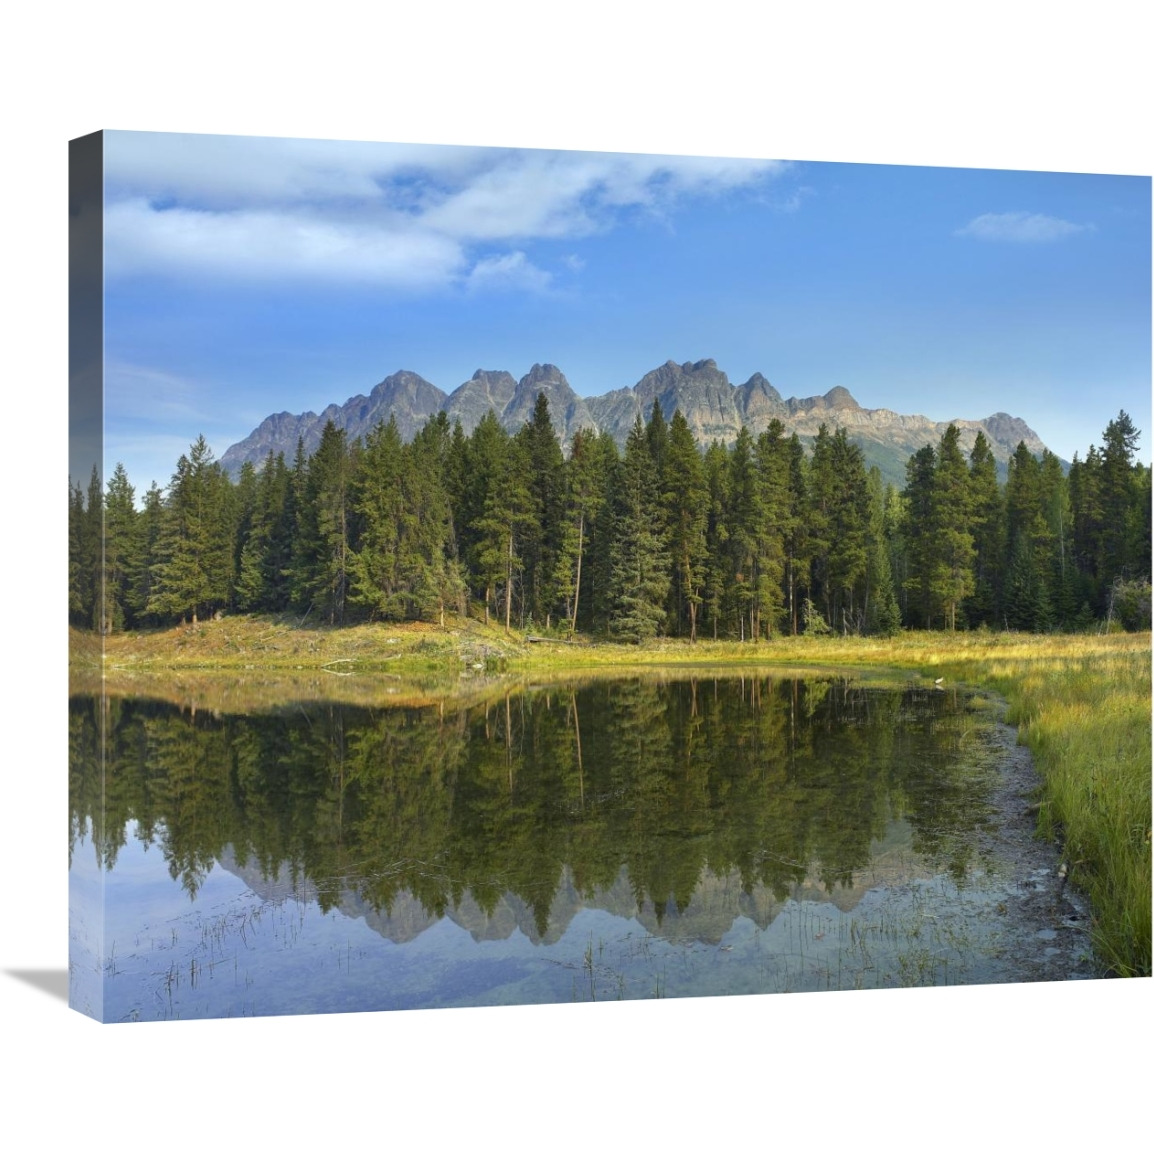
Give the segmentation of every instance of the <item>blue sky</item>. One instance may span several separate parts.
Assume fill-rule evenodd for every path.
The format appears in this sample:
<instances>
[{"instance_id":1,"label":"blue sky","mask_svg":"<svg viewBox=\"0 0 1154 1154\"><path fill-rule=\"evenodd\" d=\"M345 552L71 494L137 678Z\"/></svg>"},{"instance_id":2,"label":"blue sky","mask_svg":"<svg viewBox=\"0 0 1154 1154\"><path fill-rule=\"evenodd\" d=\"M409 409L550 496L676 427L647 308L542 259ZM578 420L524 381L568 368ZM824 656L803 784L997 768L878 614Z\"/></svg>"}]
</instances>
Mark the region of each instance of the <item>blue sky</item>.
<instances>
[{"instance_id":1,"label":"blue sky","mask_svg":"<svg viewBox=\"0 0 1154 1154\"><path fill-rule=\"evenodd\" d=\"M1052 449L1068 459L1099 440L1107 422L1124 408L1142 431L1141 456L1149 462L1151 414L1151 181L1145 177L374 144L110 131L105 137L106 462L123 461L138 492L169 479L179 454L202 431L218 456L271 412L318 410L369 389L397 369L413 369L448 393L479 369L506 369L519 378L536 362L555 362L581 395L630 385L663 361L714 358L735 384L760 370L786 397L815 395L842 384L863 406L924 414L938 420L1004 411L1025 419Z\"/></svg>"}]
</instances>

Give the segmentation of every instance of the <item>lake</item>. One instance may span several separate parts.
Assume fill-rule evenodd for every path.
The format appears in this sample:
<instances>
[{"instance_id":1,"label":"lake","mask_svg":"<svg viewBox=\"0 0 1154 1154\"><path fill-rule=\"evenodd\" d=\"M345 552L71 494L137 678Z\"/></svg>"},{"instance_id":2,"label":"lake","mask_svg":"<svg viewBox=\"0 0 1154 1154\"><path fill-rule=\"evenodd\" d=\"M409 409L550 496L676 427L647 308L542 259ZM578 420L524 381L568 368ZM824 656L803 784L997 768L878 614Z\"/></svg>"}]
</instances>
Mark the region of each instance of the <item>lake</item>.
<instances>
[{"instance_id":1,"label":"lake","mask_svg":"<svg viewBox=\"0 0 1154 1154\"><path fill-rule=\"evenodd\" d=\"M833 990L1093 977L1085 910L1060 881L1053 849L1033 839L1027 811L1032 770L991 696L969 690L842 676L775 676L702 669L537 686L484 683L466 703L392 704L384 682L373 707L302 699L224 712L142 696L70 699L71 1004L105 1021L120 1021Z\"/></svg>"}]
</instances>

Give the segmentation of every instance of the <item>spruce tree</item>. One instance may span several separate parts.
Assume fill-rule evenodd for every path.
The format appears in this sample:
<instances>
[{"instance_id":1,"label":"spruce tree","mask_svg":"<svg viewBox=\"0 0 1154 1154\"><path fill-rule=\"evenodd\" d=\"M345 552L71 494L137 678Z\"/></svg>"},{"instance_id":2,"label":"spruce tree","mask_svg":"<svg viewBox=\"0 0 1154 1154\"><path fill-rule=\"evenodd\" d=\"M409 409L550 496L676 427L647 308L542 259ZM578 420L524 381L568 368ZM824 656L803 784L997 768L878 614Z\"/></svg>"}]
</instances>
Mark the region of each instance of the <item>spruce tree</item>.
<instances>
[{"instance_id":1,"label":"spruce tree","mask_svg":"<svg viewBox=\"0 0 1154 1154\"><path fill-rule=\"evenodd\" d=\"M972 520L970 474L959 444L959 430L952 423L942 436L937 453L930 498L929 585L935 615L940 614L946 626L952 631L956 628L958 611L964 601L974 590L974 545L970 529Z\"/></svg>"},{"instance_id":2,"label":"spruce tree","mask_svg":"<svg viewBox=\"0 0 1154 1154\"><path fill-rule=\"evenodd\" d=\"M158 549L165 517L163 493L157 483L153 482L144 497L143 507L138 516L135 563L132 570L129 596L132 618L137 625L146 622L155 623L158 619L156 613L149 608L154 592L154 581L159 558Z\"/></svg>"},{"instance_id":3,"label":"spruce tree","mask_svg":"<svg viewBox=\"0 0 1154 1154\"><path fill-rule=\"evenodd\" d=\"M305 466L296 509L296 543L292 566L294 604L307 616L314 608L332 624L343 622L350 580L352 495L351 486L352 463L346 433L331 421L326 421L318 448Z\"/></svg>"},{"instance_id":4,"label":"spruce tree","mask_svg":"<svg viewBox=\"0 0 1154 1154\"><path fill-rule=\"evenodd\" d=\"M970 454L969 482L972 532L974 544L974 590L967 602L967 613L971 625L997 625L999 598L1005 557L1003 500L997 477L997 464L985 433L979 431Z\"/></svg>"},{"instance_id":5,"label":"spruce tree","mask_svg":"<svg viewBox=\"0 0 1154 1154\"><path fill-rule=\"evenodd\" d=\"M604 471L601 466L596 433L589 429L579 429L574 435L569 457L564 468L565 493L558 563L558 593L565 606L568 632L571 639L576 630L581 597L583 565L590 535L606 495Z\"/></svg>"},{"instance_id":6,"label":"spruce tree","mask_svg":"<svg viewBox=\"0 0 1154 1154\"><path fill-rule=\"evenodd\" d=\"M510 438L506 435L497 458L491 465L493 472L487 487L484 506L473 526L477 542L475 553L478 570L486 586L486 605L490 591L495 596L499 587L503 592L505 629L511 630L514 591L523 568L522 549L523 534L534 525L536 505L531 490L530 458L524 438ZM522 597L522 619L526 611Z\"/></svg>"},{"instance_id":7,"label":"spruce tree","mask_svg":"<svg viewBox=\"0 0 1154 1154\"><path fill-rule=\"evenodd\" d=\"M729 479L728 456L723 446L714 440L704 455L705 479L708 491L708 502L705 533L706 541L703 586L703 609L706 619L710 622L713 639L717 641L725 604L728 585L727 547L729 540Z\"/></svg>"},{"instance_id":8,"label":"spruce tree","mask_svg":"<svg viewBox=\"0 0 1154 1154\"><path fill-rule=\"evenodd\" d=\"M544 392L538 392L533 414L517 435L523 443L527 460L532 517L524 525L521 536L525 581L526 612L533 621L549 626L560 595L557 569L562 543L564 491L563 486L563 455L549 412L548 400Z\"/></svg>"},{"instance_id":9,"label":"spruce tree","mask_svg":"<svg viewBox=\"0 0 1154 1154\"><path fill-rule=\"evenodd\" d=\"M868 479L869 505L869 523L864 625L866 634L877 636L891 636L899 632L901 623L900 612L896 596L890 559L890 546L886 528L886 502L887 492L883 487L880 470L875 466L870 471Z\"/></svg>"},{"instance_id":10,"label":"spruce tree","mask_svg":"<svg viewBox=\"0 0 1154 1154\"><path fill-rule=\"evenodd\" d=\"M201 435L191 447L188 455L181 456L166 495L151 577L151 590L147 610L162 617L190 618L195 625L199 617L227 605L233 583L233 517L231 484Z\"/></svg>"},{"instance_id":11,"label":"spruce tree","mask_svg":"<svg viewBox=\"0 0 1154 1154\"><path fill-rule=\"evenodd\" d=\"M131 611L130 603L131 581L138 562L137 519L133 488L129 481L123 464L118 462L109 481L105 498L105 539L102 590L103 602L102 619L104 632L124 629Z\"/></svg>"},{"instance_id":12,"label":"spruce tree","mask_svg":"<svg viewBox=\"0 0 1154 1154\"><path fill-rule=\"evenodd\" d=\"M810 597L819 593L826 621L832 615L833 586L830 576L830 551L833 541L833 522L836 487L832 438L826 425L822 422L813 445L808 474L808 551L810 559Z\"/></svg>"},{"instance_id":13,"label":"spruce tree","mask_svg":"<svg viewBox=\"0 0 1154 1154\"><path fill-rule=\"evenodd\" d=\"M104 601L104 502L99 469L94 465L90 476L83 515L81 520L80 545L81 568L80 587L85 627L98 631L102 630L102 612Z\"/></svg>"},{"instance_id":14,"label":"spruce tree","mask_svg":"<svg viewBox=\"0 0 1154 1154\"><path fill-rule=\"evenodd\" d=\"M902 551L905 561L906 574L903 585L908 597L907 605L912 622L923 628L930 628L933 616L932 572L934 563L932 507L936 454L932 445L926 445L912 456L907 464L907 484L903 494L904 514L901 527Z\"/></svg>"},{"instance_id":15,"label":"spruce tree","mask_svg":"<svg viewBox=\"0 0 1154 1154\"><path fill-rule=\"evenodd\" d=\"M729 454L727 571L728 584L727 611L736 624L739 637L757 639L758 551L764 517L761 486L752 438L747 428L742 426Z\"/></svg>"},{"instance_id":16,"label":"spruce tree","mask_svg":"<svg viewBox=\"0 0 1154 1154\"><path fill-rule=\"evenodd\" d=\"M808 513L809 498L808 465L800 438L794 433L787 444L788 472L788 498L785 516L782 525L785 566L784 583L785 609L791 635L797 635L800 625L800 590L809 588L810 552L810 539Z\"/></svg>"},{"instance_id":17,"label":"spruce tree","mask_svg":"<svg viewBox=\"0 0 1154 1154\"><path fill-rule=\"evenodd\" d=\"M859 612L866 575L869 513L867 477L861 448L849 441L845 428L838 428L830 444L833 490L829 513L829 535L826 573L832 600L832 627L840 624L843 631L860 628Z\"/></svg>"},{"instance_id":18,"label":"spruce tree","mask_svg":"<svg viewBox=\"0 0 1154 1154\"><path fill-rule=\"evenodd\" d=\"M420 518L420 510L408 508L403 488L402 440L394 416L385 424L379 424L368 434L353 487L352 501L362 524L358 545L349 558L350 600L386 618L404 617L405 590L403 574L405 563L402 553L412 532L412 522Z\"/></svg>"},{"instance_id":19,"label":"spruce tree","mask_svg":"<svg viewBox=\"0 0 1154 1154\"><path fill-rule=\"evenodd\" d=\"M434 619L444 627L446 608L460 613L465 607L467 588L459 561L447 477L450 465L452 435L444 412L431 418L404 451L404 488L408 507L415 511L411 546L408 551L411 561L409 583L412 611L426 619Z\"/></svg>"},{"instance_id":20,"label":"spruce tree","mask_svg":"<svg viewBox=\"0 0 1154 1154\"><path fill-rule=\"evenodd\" d=\"M69 480L68 532L68 609L70 625L85 625L83 568L84 564L82 549L84 513L84 496L81 487Z\"/></svg>"},{"instance_id":21,"label":"spruce tree","mask_svg":"<svg viewBox=\"0 0 1154 1154\"><path fill-rule=\"evenodd\" d=\"M706 531L709 497L703 460L691 431L681 411L677 408L672 418L665 455L665 475L664 510L673 569L673 601L679 633L683 615L688 617L690 641L696 641L698 616L703 597L707 551Z\"/></svg>"},{"instance_id":22,"label":"spruce tree","mask_svg":"<svg viewBox=\"0 0 1154 1154\"><path fill-rule=\"evenodd\" d=\"M665 620L664 604L669 584L669 562L663 539L654 531L652 516L658 497L656 468L647 441L644 427L638 416L628 438L615 497L617 509L615 538L611 552L612 573L610 631L617 636L640 642L656 635Z\"/></svg>"},{"instance_id":23,"label":"spruce tree","mask_svg":"<svg viewBox=\"0 0 1154 1154\"><path fill-rule=\"evenodd\" d=\"M1131 551L1129 547L1128 516L1135 499L1135 477L1133 461L1139 434L1128 414L1121 410L1116 418L1109 422L1103 436L1103 447L1101 457L1101 490L1102 525L1098 551L1098 572L1107 585L1119 576L1131 576Z\"/></svg>"}]
</instances>

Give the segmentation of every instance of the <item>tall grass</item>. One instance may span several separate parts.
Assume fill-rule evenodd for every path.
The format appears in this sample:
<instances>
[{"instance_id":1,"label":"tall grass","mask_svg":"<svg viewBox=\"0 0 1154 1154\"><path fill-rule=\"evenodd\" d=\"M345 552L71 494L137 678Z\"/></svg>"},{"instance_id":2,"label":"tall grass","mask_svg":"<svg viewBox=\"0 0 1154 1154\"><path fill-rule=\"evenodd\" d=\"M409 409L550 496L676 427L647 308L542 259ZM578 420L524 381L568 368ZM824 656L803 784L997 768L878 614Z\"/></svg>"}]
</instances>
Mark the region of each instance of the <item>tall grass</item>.
<instances>
[{"instance_id":1,"label":"tall grass","mask_svg":"<svg viewBox=\"0 0 1154 1154\"><path fill-rule=\"evenodd\" d=\"M1072 877L1088 895L1094 915L1093 939L1098 956L1109 972L1123 976L1151 975L1151 655L1148 636L1036 640L1020 646L1013 655L972 658L945 668L957 677L991 686L1004 695L1010 704L1009 720L1019 726L1019 740L1030 746L1044 783L1039 825L1041 832L1060 841Z\"/></svg>"}]
</instances>

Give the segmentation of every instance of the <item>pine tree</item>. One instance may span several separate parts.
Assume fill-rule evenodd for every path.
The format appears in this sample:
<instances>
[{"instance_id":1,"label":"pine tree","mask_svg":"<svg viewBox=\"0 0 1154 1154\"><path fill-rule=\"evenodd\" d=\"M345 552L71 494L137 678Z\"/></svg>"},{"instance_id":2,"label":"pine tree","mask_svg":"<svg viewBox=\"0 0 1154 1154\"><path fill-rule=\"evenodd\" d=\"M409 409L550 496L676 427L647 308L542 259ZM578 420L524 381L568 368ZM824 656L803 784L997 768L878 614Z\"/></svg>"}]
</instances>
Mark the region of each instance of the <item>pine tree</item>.
<instances>
[{"instance_id":1,"label":"pine tree","mask_svg":"<svg viewBox=\"0 0 1154 1154\"><path fill-rule=\"evenodd\" d=\"M1103 519L1101 487L1102 483L1101 459L1097 448L1091 444L1084 462L1075 454L1068 477L1073 535L1073 560L1080 579L1082 596L1100 611L1103 607L1102 591L1098 572L1099 544Z\"/></svg>"},{"instance_id":2,"label":"pine tree","mask_svg":"<svg viewBox=\"0 0 1154 1154\"><path fill-rule=\"evenodd\" d=\"M844 428L838 428L830 444L833 489L829 512L829 535L827 559L828 603L832 592L832 626L840 622L843 630L859 627L858 608L866 575L868 554L867 549L869 515L867 478L861 448L850 442Z\"/></svg>"},{"instance_id":3,"label":"pine tree","mask_svg":"<svg viewBox=\"0 0 1154 1154\"><path fill-rule=\"evenodd\" d=\"M1103 436L1103 447L1101 457L1101 489L1102 525L1098 553L1098 572L1107 584L1117 576L1129 577L1131 569L1128 526L1129 512L1134 503L1135 491L1133 461L1139 434L1126 411L1120 411L1118 417L1109 422Z\"/></svg>"},{"instance_id":4,"label":"pine tree","mask_svg":"<svg viewBox=\"0 0 1154 1154\"><path fill-rule=\"evenodd\" d=\"M790 468L789 444L784 439L784 425L775 417L756 441L756 457L758 476L760 515L757 531L757 550L754 635L758 636L764 623L766 637L772 637L781 624L785 608L784 593L786 562L785 534L791 518Z\"/></svg>"},{"instance_id":5,"label":"pine tree","mask_svg":"<svg viewBox=\"0 0 1154 1154\"><path fill-rule=\"evenodd\" d=\"M163 492L154 481L144 497L143 507L138 516L136 551L135 561L132 572L129 599L133 621L139 624L145 621L156 622L158 617L155 611L149 608L155 592L155 577L160 559L159 550L165 516Z\"/></svg>"},{"instance_id":6,"label":"pine tree","mask_svg":"<svg viewBox=\"0 0 1154 1154\"><path fill-rule=\"evenodd\" d=\"M656 635L665 619L664 605L669 583L669 560L663 541L653 528L651 515L658 497L656 469L647 441L644 427L638 417L627 441L615 496L617 508L616 535L611 552L612 570L610 629L615 635L640 642Z\"/></svg>"},{"instance_id":7,"label":"pine tree","mask_svg":"<svg viewBox=\"0 0 1154 1154\"><path fill-rule=\"evenodd\" d=\"M996 625L999 621L998 608L1006 548L1004 540L1004 509L1002 495L998 482L996 461L985 434L979 430L970 457L969 482L972 532L974 544L974 592L967 602L967 613L971 625Z\"/></svg>"},{"instance_id":8,"label":"pine tree","mask_svg":"<svg viewBox=\"0 0 1154 1154\"><path fill-rule=\"evenodd\" d=\"M664 510L673 569L673 603L679 632L683 613L688 616L690 641L696 641L698 614L702 602L707 552L706 532L709 497L703 460L691 431L681 411L677 408L671 421L665 455L665 473ZM650 437L651 453L654 441Z\"/></svg>"},{"instance_id":9,"label":"pine tree","mask_svg":"<svg viewBox=\"0 0 1154 1154\"><path fill-rule=\"evenodd\" d=\"M344 621L350 576L352 495L351 490L352 461L345 432L330 421L326 422L317 450L308 461L298 482L298 502L296 506L296 540L292 566L293 602L306 616L315 608L333 624Z\"/></svg>"},{"instance_id":10,"label":"pine tree","mask_svg":"<svg viewBox=\"0 0 1154 1154\"><path fill-rule=\"evenodd\" d=\"M1043 633L1051 624L1048 594L1043 580L1036 567L1033 547L1025 530L1020 530L1012 544L1007 572L1003 611L1006 626L1011 629Z\"/></svg>"},{"instance_id":11,"label":"pine tree","mask_svg":"<svg viewBox=\"0 0 1154 1154\"><path fill-rule=\"evenodd\" d=\"M877 636L891 636L900 631L901 620L891 568L889 542L886 530L886 491L883 487L880 470L875 466L870 471L868 479L869 505L869 525L864 624L866 634Z\"/></svg>"},{"instance_id":12,"label":"pine tree","mask_svg":"<svg viewBox=\"0 0 1154 1154\"><path fill-rule=\"evenodd\" d=\"M704 563L703 598L703 610L712 627L713 640L717 640L725 604L728 580L727 548L729 540L728 512L729 506L729 479L728 456L723 446L714 440L704 455L705 478L708 491L708 505L706 519L706 553Z\"/></svg>"},{"instance_id":13,"label":"pine tree","mask_svg":"<svg viewBox=\"0 0 1154 1154\"><path fill-rule=\"evenodd\" d=\"M810 537L807 513L809 502L808 465L800 438L794 433L787 444L788 468L788 499L786 512L782 527L785 556L785 607L791 635L798 634L800 623L800 589L809 589L810 551Z\"/></svg>"},{"instance_id":14,"label":"pine tree","mask_svg":"<svg viewBox=\"0 0 1154 1154\"><path fill-rule=\"evenodd\" d=\"M124 629L130 610L131 577L138 561L137 518L134 499L134 490L128 479L123 464L118 462L109 481L105 498L104 560L103 565L101 626L103 633Z\"/></svg>"},{"instance_id":15,"label":"pine tree","mask_svg":"<svg viewBox=\"0 0 1154 1154\"><path fill-rule=\"evenodd\" d=\"M1053 624L1065 629L1073 619L1077 606L1077 588L1074 579L1074 568L1070 555L1070 536L1071 514L1068 483L1059 458L1044 448L1040 468L1040 487L1041 521L1045 531L1035 536L1036 561L1049 591Z\"/></svg>"},{"instance_id":16,"label":"pine tree","mask_svg":"<svg viewBox=\"0 0 1154 1154\"><path fill-rule=\"evenodd\" d=\"M814 442L808 472L808 541L810 561L810 597L819 593L827 622L832 613L832 583L830 579L829 565L833 531L832 525L836 486L832 440L827 426L822 422Z\"/></svg>"},{"instance_id":17,"label":"pine tree","mask_svg":"<svg viewBox=\"0 0 1154 1154\"><path fill-rule=\"evenodd\" d=\"M931 539L928 543L930 557L929 584L935 615L940 614L951 631L956 628L957 613L964 600L974 591L974 546L970 528L972 520L970 474L960 448L958 428L951 424L943 435L938 449L933 477L930 502Z\"/></svg>"},{"instance_id":18,"label":"pine tree","mask_svg":"<svg viewBox=\"0 0 1154 1154\"><path fill-rule=\"evenodd\" d=\"M579 607L581 603L582 569L590 533L605 498L605 478L599 458L596 433L588 429L579 429L574 435L568 460L564 468L565 495L558 563L558 594L565 605L568 632L571 639L576 630Z\"/></svg>"},{"instance_id":19,"label":"pine tree","mask_svg":"<svg viewBox=\"0 0 1154 1154\"><path fill-rule=\"evenodd\" d=\"M508 449L509 437L490 408L467 439L454 436L451 447L450 481L453 515L460 554L465 560L470 580L475 590L481 593L486 623L495 604L496 590L504 569L499 540L495 544L487 538L484 529L487 506Z\"/></svg>"},{"instance_id":20,"label":"pine tree","mask_svg":"<svg viewBox=\"0 0 1154 1154\"><path fill-rule=\"evenodd\" d=\"M529 492L531 497L531 520L526 521L521 534L525 581L526 612L531 619L548 627L560 596L557 568L561 546L563 501L563 456L549 412L548 400L544 392L538 392L532 417L517 434L524 446L528 467Z\"/></svg>"},{"instance_id":21,"label":"pine tree","mask_svg":"<svg viewBox=\"0 0 1154 1154\"><path fill-rule=\"evenodd\" d=\"M615 490L620 469L620 455L614 438L606 429L598 434L594 447L594 468L599 489L603 496L590 522L586 521L589 535L586 551L587 563L583 565L582 574L581 604L588 607L589 626L593 630L607 630L612 607L610 597L612 582L612 549L616 534L616 502L609 497Z\"/></svg>"},{"instance_id":22,"label":"pine tree","mask_svg":"<svg viewBox=\"0 0 1154 1154\"><path fill-rule=\"evenodd\" d=\"M934 561L933 546L932 505L936 454L932 445L926 445L911 457L907 465L907 484L903 493L904 515L901 528L902 550L905 559L906 575L903 586L908 596L908 619L923 628L930 628L933 616L932 572Z\"/></svg>"},{"instance_id":23,"label":"pine tree","mask_svg":"<svg viewBox=\"0 0 1154 1154\"><path fill-rule=\"evenodd\" d=\"M498 587L503 587L505 628L511 630L514 589L523 567L522 552L522 535L535 521L535 504L531 490L529 454L524 440L505 436L504 442L496 442L500 450L496 461L491 463L492 473L488 480L484 506L473 526L477 542L475 553L477 567L486 587L486 607L490 591L495 596ZM522 598L522 618L525 609Z\"/></svg>"},{"instance_id":24,"label":"pine tree","mask_svg":"<svg viewBox=\"0 0 1154 1154\"><path fill-rule=\"evenodd\" d=\"M80 587L85 627L98 631L103 629L104 579L104 501L99 470L94 464L90 477L80 529L80 554L81 562Z\"/></svg>"},{"instance_id":25,"label":"pine tree","mask_svg":"<svg viewBox=\"0 0 1154 1154\"><path fill-rule=\"evenodd\" d=\"M1010 460L1005 496L1006 508L1006 538L1010 551L1007 561L1006 583L1013 583L1013 594L1007 587L1003 616L1011 628L1040 630L1049 626L1052 617L1046 580L1051 550L1050 530L1045 517L1041 464L1029 451L1024 442L1020 442Z\"/></svg>"},{"instance_id":26,"label":"pine tree","mask_svg":"<svg viewBox=\"0 0 1154 1154\"><path fill-rule=\"evenodd\" d=\"M404 616L405 589L403 576L402 543L411 530L413 520L419 519L421 511L407 508L403 488L402 441L394 416L385 424L379 424L368 434L353 487L352 501L362 523L358 546L349 558L350 600L386 617L399 618Z\"/></svg>"},{"instance_id":27,"label":"pine tree","mask_svg":"<svg viewBox=\"0 0 1154 1154\"><path fill-rule=\"evenodd\" d=\"M84 535L84 495L82 489L69 479L68 531L68 556L69 560L68 581L68 603L69 621L73 626L87 624L85 610L84 583L84 560L82 544Z\"/></svg>"},{"instance_id":28,"label":"pine tree","mask_svg":"<svg viewBox=\"0 0 1154 1154\"><path fill-rule=\"evenodd\" d=\"M737 631L742 640L749 636L756 639L757 555L763 517L762 492L753 450L753 441L747 428L742 426L729 454L727 491L729 499L727 514L728 535L727 550L727 581L729 592L726 602L727 611L737 623Z\"/></svg>"},{"instance_id":29,"label":"pine tree","mask_svg":"<svg viewBox=\"0 0 1154 1154\"><path fill-rule=\"evenodd\" d=\"M233 579L233 518L231 485L201 435L186 456L181 456L167 493L152 573L152 586L147 611L165 617L191 618L194 625L202 613L210 614L228 603Z\"/></svg>"},{"instance_id":30,"label":"pine tree","mask_svg":"<svg viewBox=\"0 0 1154 1154\"><path fill-rule=\"evenodd\" d=\"M465 607L467 588L459 561L447 477L450 466L452 437L446 415L442 412L431 418L403 452L405 504L417 513L412 536L409 586L413 612L427 619L434 619L444 627L446 607L460 613Z\"/></svg>"}]
</instances>

